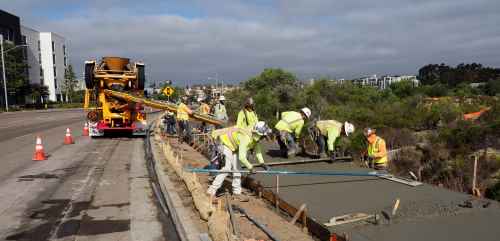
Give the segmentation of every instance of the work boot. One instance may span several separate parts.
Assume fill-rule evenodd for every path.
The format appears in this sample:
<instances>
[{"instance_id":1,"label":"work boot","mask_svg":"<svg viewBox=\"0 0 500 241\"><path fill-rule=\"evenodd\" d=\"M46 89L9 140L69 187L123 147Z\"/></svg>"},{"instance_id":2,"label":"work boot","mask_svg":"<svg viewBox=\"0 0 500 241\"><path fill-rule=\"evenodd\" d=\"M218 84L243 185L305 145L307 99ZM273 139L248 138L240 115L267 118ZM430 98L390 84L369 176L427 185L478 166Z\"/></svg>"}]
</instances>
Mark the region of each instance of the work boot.
<instances>
[{"instance_id":1,"label":"work boot","mask_svg":"<svg viewBox=\"0 0 500 241\"><path fill-rule=\"evenodd\" d=\"M327 158L328 156L326 153L322 152L321 152L319 156L320 156L320 159Z\"/></svg>"},{"instance_id":2,"label":"work boot","mask_svg":"<svg viewBox=\"0 0 500 241\"><path fill-rule=\"evenodd\" d=\"M249 198L245 195L241 194L237 194L233 195L233 200L241 202L249 202Z\"/></svg>"}]
</instances>

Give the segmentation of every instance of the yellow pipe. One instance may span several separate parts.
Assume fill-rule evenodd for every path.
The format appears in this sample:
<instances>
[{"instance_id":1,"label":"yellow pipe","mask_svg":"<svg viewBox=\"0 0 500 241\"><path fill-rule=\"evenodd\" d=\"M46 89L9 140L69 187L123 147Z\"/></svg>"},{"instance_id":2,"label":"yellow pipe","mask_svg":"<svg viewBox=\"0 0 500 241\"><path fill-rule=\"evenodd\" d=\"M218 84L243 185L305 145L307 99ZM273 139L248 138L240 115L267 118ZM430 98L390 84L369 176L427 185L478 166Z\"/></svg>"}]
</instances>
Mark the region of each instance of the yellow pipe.
<instances>
[{"instance_id":1,"label":"yellow pipe","mask_svg":"<svg viewBox=\"0 0 500 241\"><path fill-rule=\"evenodd\" d=\"M176 113L177 111L177 105L150 100L132 95L127 93L119 92L106 89L103 91L106 95L114 97L119 98L128 102L142 103L147 106L158 109L167 110ZM198 121L204 122L215 125L220 126L224 125L224 122L221 121L207 115L196 113L190 114L190 117Z\"/></svg>"}]
</instances>

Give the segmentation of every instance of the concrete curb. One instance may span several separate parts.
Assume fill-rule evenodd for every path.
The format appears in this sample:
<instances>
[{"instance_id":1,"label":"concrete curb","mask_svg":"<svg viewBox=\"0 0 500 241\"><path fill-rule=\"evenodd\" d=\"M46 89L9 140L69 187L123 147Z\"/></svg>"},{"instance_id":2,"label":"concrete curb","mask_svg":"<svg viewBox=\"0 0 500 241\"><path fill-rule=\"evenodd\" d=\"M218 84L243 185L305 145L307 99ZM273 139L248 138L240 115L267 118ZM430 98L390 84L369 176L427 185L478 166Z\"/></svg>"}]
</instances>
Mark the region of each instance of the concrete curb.
<instances>
[{"instance_id":1,"label":"concrete curb","mask_svg":"<svg viewBox=\"0 0 500 241\"><path fill-rule=\"evenodd\" d=\"M185 241L197 241L202 240L207 241L207 234L199 231L196 227L193 222L189 217L188 210L183 206L182 201L175 188L175 186L170 180L168 176L165 172L167 168L163 162L159 161L156 157L157 153L153 150L152 155L154 164L153 167L156 174L158 178L158 181L162 194L165 198L167 208L174 224L180 240ZM159 121L157 121L154 129L157 130ZM155 140L158 141L158 136L157 134ZM163 142L162 145L166 145Z\"/></svg>"}]
</instances>

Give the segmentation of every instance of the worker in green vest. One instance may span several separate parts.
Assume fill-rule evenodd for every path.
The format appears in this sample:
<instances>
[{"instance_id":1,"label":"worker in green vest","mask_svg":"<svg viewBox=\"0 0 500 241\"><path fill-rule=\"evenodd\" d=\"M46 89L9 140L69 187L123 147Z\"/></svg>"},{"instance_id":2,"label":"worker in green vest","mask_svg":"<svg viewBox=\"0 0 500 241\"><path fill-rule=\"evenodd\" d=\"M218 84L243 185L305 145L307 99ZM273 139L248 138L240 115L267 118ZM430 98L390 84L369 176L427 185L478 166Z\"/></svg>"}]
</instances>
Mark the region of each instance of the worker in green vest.
<instances>
[{"instance_id":1,"label":"worker in green vest","mask_svg":"<svg viewBox=\"0 0 500 241\"><path fill-rule=\"evenodd\" d=\"M267 171L268 167L264 163L262 152L259 143L262 138L270 134L271 130L265 122L261 121L256 123L252 129L239 128L235 126L227 128L212 131L211 136L217 144L218 150L224 158L224 164L220 170L230 171L231 170L238 171L239 163L243 164L251 173L255 173L253 165L248 161L247 156L250 150L254 151L257 160ZM238 201L248 201L248 198L241 195L242 191L241 186L241 173L233 173L232 183L233 193ZM221 173L216 176L214 180L206 192L213 198L215 197L217 191L222 185L228 173Z\"/></svg>"},{"instance_id":2,"label":"worker in green vest","mask_svg":"<svg viewBox=\"0 0 500 241\"><path fill-rule=\"evenodd\" d=\"M281 152L284 157L288 157L295 156L298 152L297 141L299 140L305 121L310 118L311 114L311 110L307 107L303 107L299 112L293 111L289 111L281 113L281 118L275 126L275 128L279 131L278 142Z\"/></svg>"},{"instance_id":3,"label":"worker in green vest","mask_svg":"<svg viewBox=\"0 0 500 241\"><path fill-rule=\"evenodd\" d=\"M334 120L320 120L315 122L314 127L314 136L316 137L316 141L319 150L320 158L325 158L328 156L332 156L335 149L335 144L337 139L342 135L348 136L355 131L354 125L348 122L341 123L341 122ZM325 148L325 143L326 145L327 148Z\"/></svg>"},{"instance_id":4,"label":"worker in green vest","mask_svg":"<svg viewBox=\"0 0 500 241\"><path fill-rule=\"evenodd\" d=\"M242 128L247 128L251 129L258 121L258 119L257 115L254 110L255 110L255 104L253 98L249 97L245 102L244 108L238 113L237 119L236 126Z\"/></svg>"},{"instance_id":5,"label":"worker in green vest","mask_svg":"<svg viewBox=\"0 0 500 241\"><path fill-rule=\"evenodd\" d=\"M371 128L364 128L364 135L366 138L368 143L368 147L366 153L369 159L369 164L368 162L369 167L373 168L377 170L383 170L387 169L388 165L388 160L387 153L386 144L385 140L380 137L376 135L376 130Z\"/></svg>"}]
</instances>

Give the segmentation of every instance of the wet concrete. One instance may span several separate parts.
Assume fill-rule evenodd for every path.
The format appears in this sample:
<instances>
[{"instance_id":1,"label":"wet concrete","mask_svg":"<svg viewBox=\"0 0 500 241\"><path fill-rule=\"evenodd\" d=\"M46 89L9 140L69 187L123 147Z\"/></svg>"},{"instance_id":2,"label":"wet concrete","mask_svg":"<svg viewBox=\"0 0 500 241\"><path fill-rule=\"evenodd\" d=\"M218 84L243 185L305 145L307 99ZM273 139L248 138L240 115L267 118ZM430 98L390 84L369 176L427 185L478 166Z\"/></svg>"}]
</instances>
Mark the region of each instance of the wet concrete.
<instances>
[{"instance_id":1,"label":"wet concrete","mask_svg":"<svg viewBox=\"0 0 500 241\"><path fill-rule=\"evenodd\" d=\"M500 229L495 228L500 220L500 205L495 201L480 199L474 199L468 195L425 184L417 187L413 187L383 179L368 177L354 177L296 176L279 176L279 196L297 208L303 203L307 204L308 215L314 218L321 223L325 223L335 216L359 212L370 214L377 214L382 218L379 225L367 222L329 227L330 231L341 234L345 233L352 240L452 240L497 240L500 235ZM367 172L372 170L358 167L351 163L318 163L312 164L276 167L272 169L320 171L334 170L338 171ZM265 188L276 191L276 178L272 176L255 175L255 178L260 181ZM402 201L396 215L392 217L391 212L393 205L398 198ZM271 151L266 154L268 162L283 160L272 156L275 152Z\"/></svg>"}]
</instances>

